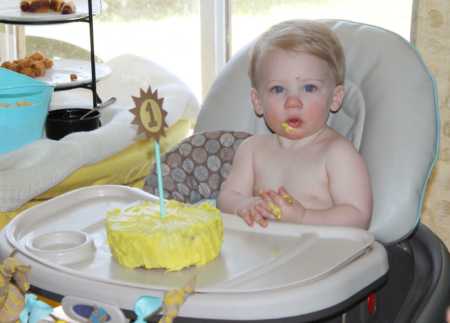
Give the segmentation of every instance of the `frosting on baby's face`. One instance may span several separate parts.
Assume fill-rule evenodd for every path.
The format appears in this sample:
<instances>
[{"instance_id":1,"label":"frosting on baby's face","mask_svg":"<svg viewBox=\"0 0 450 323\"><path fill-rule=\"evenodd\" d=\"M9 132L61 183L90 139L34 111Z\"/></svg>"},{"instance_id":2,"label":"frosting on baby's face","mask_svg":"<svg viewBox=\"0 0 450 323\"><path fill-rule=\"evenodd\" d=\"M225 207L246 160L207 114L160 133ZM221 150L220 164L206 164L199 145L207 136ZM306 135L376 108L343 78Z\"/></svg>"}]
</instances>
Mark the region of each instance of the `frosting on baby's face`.
<instances>
[{"instance_id":1,"label":"frosting on baby's face","mask_svg":"<svg viewBox=\"0 0 450 323\"><path fill-rule=\"evenodd\" d=\"M287 122L283 122L282 124L281 122L281 127L283 128L286 133L290 133L294 131L294 128L290 127L292 126L289 126Z\"/></svg>"}]
</instances>

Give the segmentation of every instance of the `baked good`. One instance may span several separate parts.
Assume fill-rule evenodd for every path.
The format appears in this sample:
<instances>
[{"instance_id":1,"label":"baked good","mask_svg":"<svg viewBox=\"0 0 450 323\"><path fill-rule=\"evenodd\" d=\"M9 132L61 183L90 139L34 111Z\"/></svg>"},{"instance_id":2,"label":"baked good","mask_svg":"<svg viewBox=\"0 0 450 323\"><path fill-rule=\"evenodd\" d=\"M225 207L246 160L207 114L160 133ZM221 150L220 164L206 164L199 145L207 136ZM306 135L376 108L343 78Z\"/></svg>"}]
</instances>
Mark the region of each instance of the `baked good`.
<instances>
[{"instance_id":1,"label":"baked good","mask_svg":"<svg viewBox=\"0 0 450 323\"><path fill-rule=\"evenodd\" d=\"M51 10L63 14L73 14L76 10L74 2L71 0L22 0L20 3L20 7L22 11L26 12L35 13L45 13Z\"/></svg>"},{"instance_id":2,"label":"baked good","mask_svg":"<svg viewBox=\"0 0 450 323\"><path fill-rule=\"evenodd\" d=\"M63 14L70 14L75 13L75 5L73 1L61 0L51 0L50 3L50 8L56 12L59 12Z\"/></svg>"},{"instance_id":3,"label":"baked good","mask_svg":"<svg viewBox=\"0 0 450 323\"><path fill-rule=\"evenodd\" d=\"M44 76L48 69L52 68L53 64L52 60L46 57L42 53L37 51L28 56L24 58L12 61L6 61L1 64L1 67L26 75L30 77L37 77Z\"/></svg>"},{"instance_id":4,"label":"baked good","mask_svg":"<svg viewBox=\"0 0 450 323\"><path fill-rule=\"evenodd\" d=\"M45 13L49 11L50 7L50 1L48 0L22 0L20 4L21 10L25 12L41 13Z\"/></svg>"},{"instance_id":5,"label":"baked good","mask_svg":"<svg viewBox=\"0 0 450 323\"><path fill-rule=\"evenodd\" d=\"M194 205L186 204L170 199L166 204L166 214L161 218L159 210L160 206L158 201L142 201L122 209L115 209L108 212L106 218L106 229L108 242L113 256L118 263L129 268L143 267L148 269L157 268L162 268L172 271L180 270L191 265L204 265L219 256L223 239L223 225L220 211L209 203L205 202Z\"/></svg>"},{"instance_id":6,"label":"baked good","mask_svg":"<svg viewBox=\"0 0 450 323\"><path fill-rule=\"evenodd\" d=\"M75 5L73 1L64 1L66 2L62 5L60 13L61 12L63 14L71 14L75 13L76 9L75 10Z\"/></svg>"},{"instance_id":7,"label":"baked good","mask_svg":"<svg viewBox=\"0 0 450 323\"><path fill-rule=\"evenodd\" d=\"M61 12L62 8L65 3L65 1L63 0L51 0L50 3L50 7L53 11L60 12Z\"/></svg>"},{"instance_id":8,"label":"baked good","mask_svg":"<svg viewBox=\"0 0 450 323\"><path fill-rule=\"evenodd\" d=\"M23 12L29 12L30 10L30 8L32 0L24 0L20 2L20 7Z\"/></svg>"}]
</instances>

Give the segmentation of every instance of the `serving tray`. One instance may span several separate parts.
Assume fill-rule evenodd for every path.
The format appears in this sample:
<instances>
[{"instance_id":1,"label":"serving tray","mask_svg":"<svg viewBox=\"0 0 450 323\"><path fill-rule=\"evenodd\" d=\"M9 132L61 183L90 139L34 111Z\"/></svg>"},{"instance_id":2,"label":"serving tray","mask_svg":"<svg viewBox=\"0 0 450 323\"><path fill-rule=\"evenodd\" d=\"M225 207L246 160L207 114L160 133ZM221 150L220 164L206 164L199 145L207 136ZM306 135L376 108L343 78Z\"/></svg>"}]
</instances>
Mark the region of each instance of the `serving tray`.
<instances>
[{"instance_id":1,"label":"serving tray","mask_svg":"<svg viewBox=\"0 0 450 323\"><path fill-rule=\"evenodd\" d=\"M73 0L76 7L75 13L62 15L62 14L51 11L44 13L34 13L22 12L20 8L20 0L1 0L0 5L0 21L7 23L23 23L30 24L53 23L70 22L68 21L79 20L88 17L88 4L87 0ZM96 15L101 12L101 0L92 0L93 14Z\"/></svg>"},{"instance_id":2,"label":"serving tray","mask_svg":"<svg viewBox=\"0 0 450 323\"><path fill-rule=\"evenodd\" d=\"M91 67L90 62L85 60L71 59L55 59L53 67L47 70L45 76L35 78L55 87L56 90L69 89L89 84L92 82ZM106 64L96 63L96 81L99 81L110 75L112 71L110 67ZM71 75L76 75L76 79L71 81Z\"/></svg>"}]
</instances>

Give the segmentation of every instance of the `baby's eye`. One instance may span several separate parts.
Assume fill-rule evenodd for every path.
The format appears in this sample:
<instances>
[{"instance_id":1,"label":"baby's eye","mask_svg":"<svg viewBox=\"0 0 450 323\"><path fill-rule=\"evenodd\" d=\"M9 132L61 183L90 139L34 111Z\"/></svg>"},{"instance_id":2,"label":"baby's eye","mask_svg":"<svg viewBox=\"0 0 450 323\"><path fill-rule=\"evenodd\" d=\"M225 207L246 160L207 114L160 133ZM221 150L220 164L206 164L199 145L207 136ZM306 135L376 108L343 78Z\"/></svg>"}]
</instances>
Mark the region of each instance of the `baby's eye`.
<instances>
[{"instance_id":1,"label":"baby's eye","mask_svg":"<svg viewBox=\"0 0 450 323\"><path fill-rule=\"evenodd\" d=\"M270 92L273 93L278 94L283 93L284 89L282 86L276 85L270 88Z\"/></svg>"},{"instance_id":2,"label":"baby's eye","mask_svg":"<svg viewBox=\"0 0 450 323\"><path fill-rule=\"evenodd\" d=\"M318 89L316 85L311 84L307 84L305 85L304 86L304 90L305 92L309 92L311 93L317 91L317 89Z\"/></svg>"}]
</instances>

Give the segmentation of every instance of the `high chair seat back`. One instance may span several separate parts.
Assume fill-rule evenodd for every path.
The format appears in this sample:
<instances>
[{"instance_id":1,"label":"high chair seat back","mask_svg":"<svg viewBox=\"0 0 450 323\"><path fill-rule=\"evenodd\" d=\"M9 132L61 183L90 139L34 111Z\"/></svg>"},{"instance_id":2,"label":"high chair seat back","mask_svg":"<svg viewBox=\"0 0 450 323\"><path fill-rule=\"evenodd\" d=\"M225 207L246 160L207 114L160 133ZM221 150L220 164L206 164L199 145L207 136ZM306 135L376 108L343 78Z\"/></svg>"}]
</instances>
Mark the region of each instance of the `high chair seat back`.
<instances>
[{"instance_id":1,"label":"high chair seat back","mask_svg":"<svg viewBox=\"0 0 450 323\"><path fill-rule=\"evenodd\" d=\"M417 52L399 35L381 28L360 23L337 20L328 20L324 21L335 32L342 43L346 57L346 95L341 110L335 114L330 114L329 125L352 141L367 162L372 183L374 202L373 216L370 229L375 235L377 239L385 243L392 243L403 239L415 229L419 221L425 187L437 154L438 144L438 112L434 84L431 76ZM251 43L234 55L217 78L203 104L194 133L223 130L249 132L255 134L269 132L263 121L254 114L250 99L250 84L247 73Z\"/></svg>"}]
</instances>

